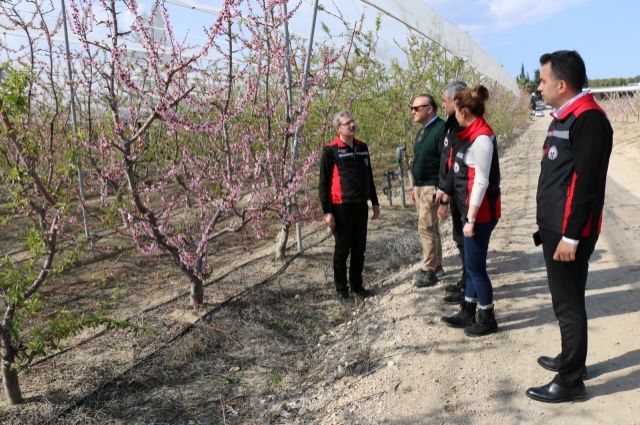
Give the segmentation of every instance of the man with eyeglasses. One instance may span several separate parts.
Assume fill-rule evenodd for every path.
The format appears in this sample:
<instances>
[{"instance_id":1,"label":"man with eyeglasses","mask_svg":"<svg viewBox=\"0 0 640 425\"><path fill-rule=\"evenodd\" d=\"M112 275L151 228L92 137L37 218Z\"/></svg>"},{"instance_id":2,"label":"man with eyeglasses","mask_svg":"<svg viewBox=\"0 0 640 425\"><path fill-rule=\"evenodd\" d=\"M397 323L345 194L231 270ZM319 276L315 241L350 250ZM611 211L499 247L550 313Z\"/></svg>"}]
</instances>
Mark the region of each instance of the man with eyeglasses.
<instances>
[{"instance_id":1,"label":"man with eyeglasses","mask_svg":"<svg viewBox=\"0 0 640 425\"><path fill-rule=\"evenodd\" d=\"M353 304L347 284L347 260L350 254L349 275L348 281L352 295L364 299L372 294L363 287L363 271L368 219L368 209L367 200L371 201L373 212L372 219L378 219L380 212L373 176L368 148L366 144L355 138L356 124L349 111L341 111L334 116L332 123L338 135L323 151L320 162L319 195L326 225L334 233L335 243L333 262L334 281L339 301L346 307Z\"/></svg>"},{"instance_id":2,"label":"man with eyeglasses","mask_svg":"<svg viewBox=\"0 0 640 425\"><path fill-rule=\"evenodd\" d=\"M417 287L425 287L435 285L439 280L437 273L442 272L442 250L435 199L439 177L439 170L444 138L444 122L437 114L437 105L433 96L426 94L421 94L414 98L411 108L412 119L422 126L414 139L414 154L412 170L414 186L412 193L412 198L415 202L418 215L418 232L421 240L423 251L423 257L420 269L413 276L413 284Z\"/></svg>"}]
</instances>

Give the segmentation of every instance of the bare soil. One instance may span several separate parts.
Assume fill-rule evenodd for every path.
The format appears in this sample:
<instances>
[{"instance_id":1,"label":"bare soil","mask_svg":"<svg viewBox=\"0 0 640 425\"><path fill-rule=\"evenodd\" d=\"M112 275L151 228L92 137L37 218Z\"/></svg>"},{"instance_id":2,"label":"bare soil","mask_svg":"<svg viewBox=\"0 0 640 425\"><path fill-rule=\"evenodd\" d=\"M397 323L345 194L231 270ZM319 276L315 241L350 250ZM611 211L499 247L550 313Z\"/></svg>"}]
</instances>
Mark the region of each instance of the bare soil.
<instances>
[{"instance_id":1,"label":"bare soil","mask_svg":"<svg viewBox=\"0 0 640 425\"><path fill-rule=\"evenodd\" d=\"M614 151L610 167L603 231L592 259L587 292L590 335L588 401L555 406L534 402L523 395L527 387L547 383L554 375L540 368L534 360L540 355L555 355L560 349L559 330L552 310L541 251L530 240L535 227L535 194L541 145L550 118L534 118L524 134L501 147L503 216L492 238L488 266L494 285L499 334L473 339L440 323L439 318L456 310L442 303L443 284L457 281L460 270L448 222L442 224L446 273L442 283L432 288L414 288L410 282L420 257L414 206L383 205L381 220L370 222L365 277L376 295L346 310L335 300L332 279L332 239L318 224L304 229L304 251L297 256L292 247L288 263L273 262L270 241L257 242L240 235L216 252L216 278L205 290L206 306L197 312L187 307L187 283L163 255L143 255L128 247L124 241L114 239L101 251L85 252L77 266L47 287L57 306L92 311L98 306L115 317L127 317L151 330L137 335L122 331L88 331L68 342L69 350L37 365L20 378L27 403L13 408L0 401L0 423L13 424L485 424L610 424L640 424L640 243L638 231L640 135L639 123L615 123Z\"/></svg>"}]
</instances>

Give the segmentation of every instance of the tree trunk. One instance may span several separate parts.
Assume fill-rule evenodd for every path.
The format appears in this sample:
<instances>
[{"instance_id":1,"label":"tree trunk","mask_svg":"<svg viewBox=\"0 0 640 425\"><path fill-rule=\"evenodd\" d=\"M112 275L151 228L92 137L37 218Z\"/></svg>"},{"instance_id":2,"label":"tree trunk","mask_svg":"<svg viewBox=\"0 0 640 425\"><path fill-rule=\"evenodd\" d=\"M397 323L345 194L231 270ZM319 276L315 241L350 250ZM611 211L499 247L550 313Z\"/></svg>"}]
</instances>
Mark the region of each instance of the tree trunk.
<instances>
[{"instance_id":1,"label":"tree trunk","mask_svg":"<svg viewBox=\"0 0 640 425\"><path fill-rule=\"evenodd\" d=\"M190 293L190 305L194 306L199 306L203 304L204 300L204 295L203 282L200 280L192 280L191 284Z\"/></svg>"},{"instance_id":2,"label":"tree trunk","mask_svg":"<svg viewBox=\"0 0 640 425\"><path fill-rule=\"evenodd\" d=\"M23 402L21 391L19 384L18 371L12 368L15 358L15 352L11 342L11 334L3 329L2 332L3 347L1 367L1 371L7 400L10 405L16 405Z\"/></svg>"},{"instance_id":3,"label":"tree trunk","mask_svg":"<svg viewBox=\"0 0 640 425\"><path fill-rule=\"evenodd\" d=\"M284 260L286 257L286 249L288 238L290 226L289 224L282 224L281 228L276 240L275 249L275 260Z\"/></svg>"}]
</instances>

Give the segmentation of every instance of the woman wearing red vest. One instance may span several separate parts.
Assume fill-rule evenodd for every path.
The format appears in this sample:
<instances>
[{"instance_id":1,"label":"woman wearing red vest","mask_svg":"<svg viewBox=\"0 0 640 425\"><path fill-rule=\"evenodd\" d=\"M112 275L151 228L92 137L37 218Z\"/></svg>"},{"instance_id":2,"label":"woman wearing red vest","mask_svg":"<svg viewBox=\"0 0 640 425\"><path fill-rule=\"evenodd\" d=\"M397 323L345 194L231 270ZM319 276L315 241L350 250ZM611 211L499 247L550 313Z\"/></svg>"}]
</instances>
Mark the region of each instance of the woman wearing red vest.
<instances>
[{"instance_id":1,"label":"woman wearing red vest","mask_svg":"<svg viewBox=\"0 0 640 425\"><path fill-rule=\"evenodd\" d=\"M498 328L494 313L492 284L487 272L486 263L490 236L501 215L501 205L499 184L500 175L497 146L497 141L493 131L484 119L485 105L489 95L486 88L481 85L471 89L467 89L455 95L456 118L463 129L459 134L462 143L460 148L450 160L453 164L454 178L454 197L464 223L464 255L467 275L465 285L465 299L459 312L452 316L443 316L441 320L451 327L463 328L468 336L478 336L496 332Z\"/></svg>"}]
</instances>

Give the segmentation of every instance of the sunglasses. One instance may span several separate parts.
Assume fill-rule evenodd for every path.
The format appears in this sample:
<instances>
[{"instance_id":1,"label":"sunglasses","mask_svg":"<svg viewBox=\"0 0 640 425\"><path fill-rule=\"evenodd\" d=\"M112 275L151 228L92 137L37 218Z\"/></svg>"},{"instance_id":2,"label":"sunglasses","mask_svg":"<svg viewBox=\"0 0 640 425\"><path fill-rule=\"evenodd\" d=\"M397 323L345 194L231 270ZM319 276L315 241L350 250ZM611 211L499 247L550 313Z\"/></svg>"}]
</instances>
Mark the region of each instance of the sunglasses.
<instances>
[{"instance_id":1,"label":"sunglasses","mask_svg":"<svg viewBox=\"0 0 640 425\"><path fill-rule=\"evenodd\" d=\"M414 106L410 106L411 111L416 112L421 108L429 106L431 106L430 104L426 104L424 105Z\"/></svg>"}]
</instances>

